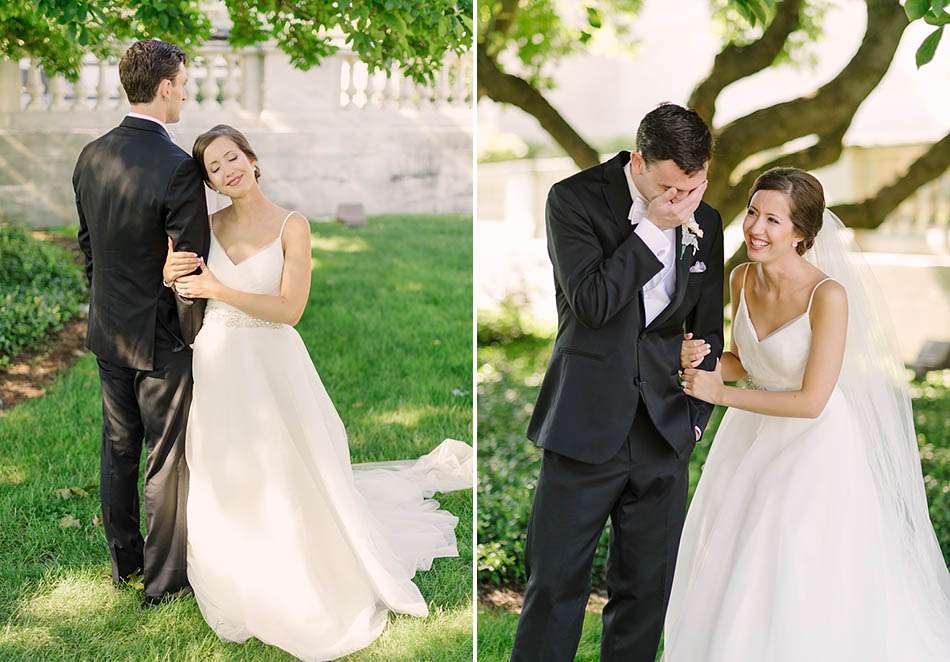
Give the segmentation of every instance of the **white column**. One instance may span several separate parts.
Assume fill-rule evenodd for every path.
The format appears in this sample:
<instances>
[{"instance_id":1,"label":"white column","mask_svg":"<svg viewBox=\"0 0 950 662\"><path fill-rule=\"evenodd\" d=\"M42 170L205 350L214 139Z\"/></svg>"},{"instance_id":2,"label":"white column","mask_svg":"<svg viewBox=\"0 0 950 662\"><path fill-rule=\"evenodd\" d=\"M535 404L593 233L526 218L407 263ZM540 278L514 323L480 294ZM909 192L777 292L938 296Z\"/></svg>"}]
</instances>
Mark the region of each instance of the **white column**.
<instances>
[{"instance_id":1,"label":"white column","mask_svg":"<svg viewBox=\"0 0 950 662\"><path fill-rule=\"evenodd\" d=\"M266 54L261 48L250 52L245 51L241 57L242 64L241 68L242 72L240 83L240 100L245 110L251 112L255 117L260 115L265 106L265 63Z\"/></svg>"},{"instance_id":2,"label":"white column","mask_svg":"<svg viewBox=\"0 0 950 662\"><path fill-rule=\"evenodd\" d=\"M217 107L218 84L214 76L214 63L215 57L213 53L207 53L203 59L204 61L205 77L201 85L201 91L203 98L201 106L206 109Z\"/></svg>"},{"instance_id":3,"label":"white column","mask_svg":"<svg viewBox=\"0 0 950 662\"><path fill-rule=\"evenodd\" d=\"M357 59L354 54L345 54L341 56L344 64L341 66L340 95L340 106L351 109L356 107L355 102L357 91L355 80L355 71Z\"/></svg>"},{"instance_id":4,"label":"white column","mask_svg":"<svg viewBox=\"0 0 950 662\"><path fill-rule=\"evenodd\" d=\"M232 52L224 55L226 70L226 75L222 85L223 102L222 105L225 109L234 110L239 108L238 95L240 91L240 86L238 82L239 68L240 62L238 56Z\"/></svg>"},{"instance_id":5,"label":"white column","mask_svg":"<svg viewBox=\"0 0 950 662\"><path fill-rule=\"evenodd\" d=\"M42 111L46 109L45 101L43 97L44 91L39 65L35 59L31 59L29 67L26 86L29 100L25 110L35 112Z\"/></svg>"},{"instance_id":6,"label":"white column","mask_svg":"<svg viewBox=\"0 0 950 662\"><path fill-rule=\"evenodd\" d=\"M65 101L67 86L65 78L62 74L56 74L51 80L49 85L50 95L50 103L49 110L54 111L61 111L68 110L68 105Z\"/></svg>"},{"instance_id":7,"label":"white column","mask_svg":"<svg viewBox=\"0 0 950 662\"><path fill-rule=\"evenodd\" d=\"M394 66L389 72L385 92L385 98L386 106L393 109L399 109L402 99L402 77L398 66Z\"/></svg>"},{"instance_id":8,"label":"white column","mask_svg":"<svg viewBox=\"0 0 950 662\"><path fill-rule=\"evenodd\" d=\"M0 113L13 113L21 111L21 104L22 88L19 63L7 60L0 60Z\"/></svg>"},{"instance_id":9,"label":"white column","mask_svg":"<svg viewBox=\"0 0 950 662\"><path fill-rule=\"evenodd\" d=\"M103 59L99 59L97 65L97 72L98 78L96 90L95 109L100 110L112 107L111 98L111 91L107 84L107 69L108 65L107 61Z\"/></svg>"},{"instance_id":10,"label":"white column","mask_svg":"<svg viewBox=\"0 0 950 662\"><path fill-rule=\"evenodd\" d=\"M88 108L88 102L87 98L89 90L88 87L83 78L83 68L81 64L78 80L73 85L73 97L72 110L80 111Z\"/></svg>"}]
</instances>

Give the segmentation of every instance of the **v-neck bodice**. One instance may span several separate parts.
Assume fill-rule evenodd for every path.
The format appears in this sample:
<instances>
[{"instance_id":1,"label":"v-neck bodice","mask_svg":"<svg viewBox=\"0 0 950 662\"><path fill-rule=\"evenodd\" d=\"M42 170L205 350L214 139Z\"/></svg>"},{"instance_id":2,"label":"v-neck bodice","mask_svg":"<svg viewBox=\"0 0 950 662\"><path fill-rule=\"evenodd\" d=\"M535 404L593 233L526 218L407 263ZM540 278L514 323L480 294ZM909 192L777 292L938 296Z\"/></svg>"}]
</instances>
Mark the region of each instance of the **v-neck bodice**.
<instances>
[{"instance_id":1,"label":"v-neck bodice","mask_svg":"<svg viewBox=\"0 0 950 662\"><path fill-rule=\"evenodd\" d=\"M743 273L743 282L739 292L740 299L732 330L743 366L748 374L748 380L755 386L769 390L796 390L801 388L810 348L811 337L810 310L815 293L820 285L832 278L825 278L814 286L805 311L781 325L760 340L750 316L744 292L745 278Z\"/></svg>"},{"instance_id":2,"label":"v-neck bodice","mask_svg":"<svg viewBox=\"0 0 950 662\"><path fill-rule=\"evenodd\" d=\"M248 257L235 264L228 255L212 230L208 265L218 280L227 287L238 290L257 294L278 295L280 291L284 260L282 240L283 229L292 212L284 220L279 235L273 240ZM220 301L209 300L205 315L205 322L218 320L232 326L282 326L262 320L258 320Z\"/></svg>"}]
</instances>

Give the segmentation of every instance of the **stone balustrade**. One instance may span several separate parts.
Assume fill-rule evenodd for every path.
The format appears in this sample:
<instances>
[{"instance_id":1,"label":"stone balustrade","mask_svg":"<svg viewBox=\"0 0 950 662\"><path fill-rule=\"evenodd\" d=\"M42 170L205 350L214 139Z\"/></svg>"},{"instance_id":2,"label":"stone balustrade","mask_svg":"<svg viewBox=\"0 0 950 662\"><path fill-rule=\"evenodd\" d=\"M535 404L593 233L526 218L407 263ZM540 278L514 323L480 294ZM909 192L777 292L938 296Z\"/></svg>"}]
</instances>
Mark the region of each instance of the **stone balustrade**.
<instances>
[{"instance_id":1,"label":"stone balustrade","mask_svg":"<svg viewBox=\"0 0 950 662\"><path fill-rule=\"evenodd\" d=\"M334 106L346 110L387 109L463 108L471 104L472 55L448 55L433 84L421 85L401 74L398 69L369 73L367 66L351 51L341 50L323 61L319 67L324 81L339 80L338 88L326 84L322 90L326 98L314 104L321 107ZM48 113L120 110L128 107L128 100L118 78L117 57L101 59L89 54L84 60L80 77L76 82L69 82L61 73L48 77L35 60L24 60L0 69L0 88L6 93L0 112ZM234 50L223 43L209 42L188 64L188 74L186 111L239 111L256 118L267 108L268 60L278 52L271 46Z\"/></svg>"}]
</instances>

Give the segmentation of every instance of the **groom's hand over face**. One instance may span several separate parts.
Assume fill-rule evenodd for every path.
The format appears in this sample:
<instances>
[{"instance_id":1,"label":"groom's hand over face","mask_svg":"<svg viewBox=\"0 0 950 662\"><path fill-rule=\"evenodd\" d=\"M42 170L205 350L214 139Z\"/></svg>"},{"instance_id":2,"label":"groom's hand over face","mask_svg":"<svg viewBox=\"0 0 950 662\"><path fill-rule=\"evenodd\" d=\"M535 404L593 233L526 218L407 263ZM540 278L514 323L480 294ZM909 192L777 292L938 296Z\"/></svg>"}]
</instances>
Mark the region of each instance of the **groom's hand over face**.
<instances>
[{"instance_id":1,"label":"groom's hand over face","mask_svg":"<svg viewBox=\"0 0 950 662\"><path fill-rule=\"evenodd\" d=\"M679 190L674 187L670 187L663 193L652 200L649 204L645 215L653 224L662 229L673 229L688 222L697 208L707 187L708 182L705 181L680 200L675 200Z\"/></svg>"}]
</instances>

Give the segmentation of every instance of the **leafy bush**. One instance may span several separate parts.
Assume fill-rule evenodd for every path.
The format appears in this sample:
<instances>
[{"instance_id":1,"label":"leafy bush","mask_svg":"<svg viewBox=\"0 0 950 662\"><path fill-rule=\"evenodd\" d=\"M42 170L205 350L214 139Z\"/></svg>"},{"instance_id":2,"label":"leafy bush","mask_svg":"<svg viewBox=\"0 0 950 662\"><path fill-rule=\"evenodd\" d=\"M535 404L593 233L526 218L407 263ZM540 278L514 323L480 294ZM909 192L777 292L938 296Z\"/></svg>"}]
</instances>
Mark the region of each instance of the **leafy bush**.
<instances>
[{"instance_id":1,"label":"leafy bush","mask_svg":"<svg viewBox=\"0 0 950 662\"><path fill-rule=\"evenodd\" d=\"M524 435L550 354L554 338L513 331L522 327L509 316L486 317L490 322L490 328L482 328L483 315L479 314L478 381L478 545L477 550L479 581L482 586L522 588L527 579L523 563L524 543L542 454ZM926 382L912 386L916 424L931 515L945 558L950 561L950 396L950 371L931 374ZM718 407L690 460L690 496L694 491L724 410ZM593 586L599 589L605 588L607 534L605 530L598 545L593 566ZM504 336L508 341L483 343Z\"/></svg>"},{"instance_id":2,"label":"leafy bush","mask_svg":"<svg viewBox=\"0 0 950 662\"><path fill-rule=\"evenodd\" d=\"M68 251L51 243L35 239L21 229L0 224L0 365L7 365L11 358L24 348L50 331L61 329L66 322L76 316L86 295L86 284L82 270Z\"/></svg>"}]
</instances>

